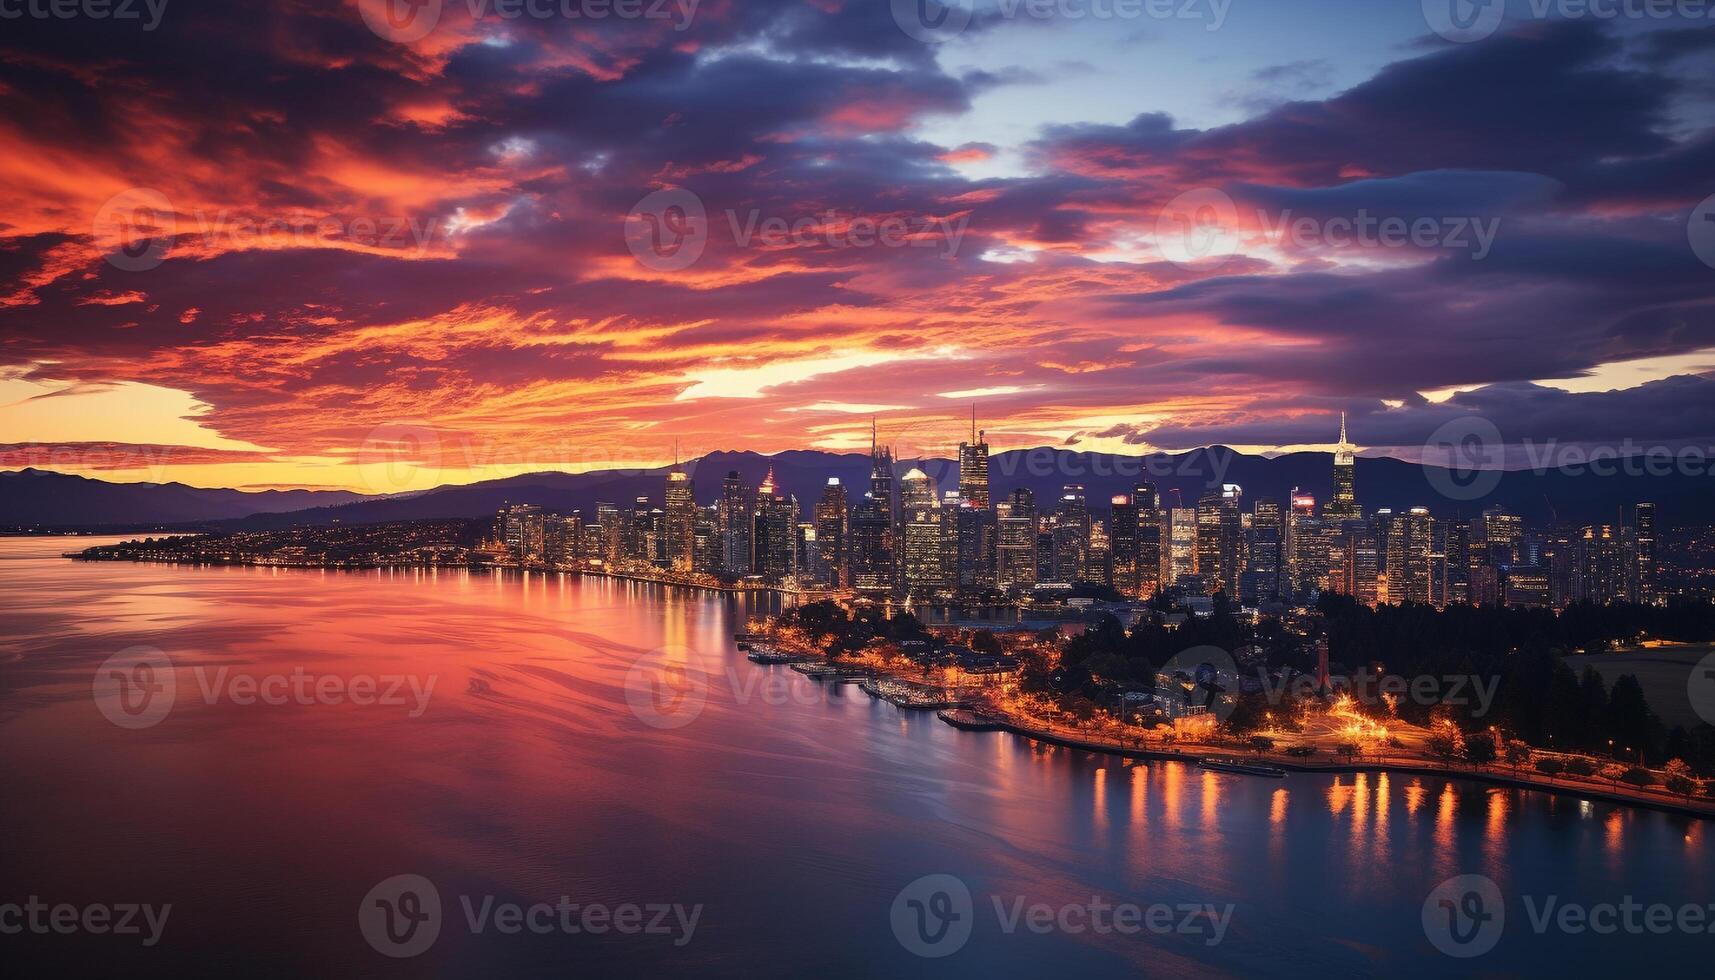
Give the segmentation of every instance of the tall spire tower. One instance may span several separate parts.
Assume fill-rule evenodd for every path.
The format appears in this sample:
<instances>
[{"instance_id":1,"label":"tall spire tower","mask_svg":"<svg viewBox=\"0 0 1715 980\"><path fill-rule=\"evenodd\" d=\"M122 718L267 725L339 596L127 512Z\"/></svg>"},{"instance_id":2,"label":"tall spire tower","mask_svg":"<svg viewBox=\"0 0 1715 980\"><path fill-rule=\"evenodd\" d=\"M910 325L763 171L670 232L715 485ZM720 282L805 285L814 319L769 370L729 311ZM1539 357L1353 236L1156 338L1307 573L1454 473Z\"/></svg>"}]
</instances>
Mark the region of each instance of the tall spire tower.
<instances>
[{"instance_id":1,"label":"tall spire tower","mask_svg":"<svg viewBox=\"0 0 1715 980\"><path fill-rule=\"evenodd\" d=\"M1342 411L1339 440L1334 452L1333 497L1324 508L1324 516L1336 521L1362 520L1362 509L1355 496L1355 454L1357 447L1348 439L1346 413Z\"/></svg>"},{"instance_id":2,"label":"tall spire tower","mask_svg":"<svg viewBox=\"0 0 1715 980\"><path fill-rule=\"evenodd\" d=\"M971 438L969 442L961 443L959 449L959 491L961 503L985 511L989 506L988 446L977 428L976 408L973 404L971 423Z\"/></svg>"}]
</instances>

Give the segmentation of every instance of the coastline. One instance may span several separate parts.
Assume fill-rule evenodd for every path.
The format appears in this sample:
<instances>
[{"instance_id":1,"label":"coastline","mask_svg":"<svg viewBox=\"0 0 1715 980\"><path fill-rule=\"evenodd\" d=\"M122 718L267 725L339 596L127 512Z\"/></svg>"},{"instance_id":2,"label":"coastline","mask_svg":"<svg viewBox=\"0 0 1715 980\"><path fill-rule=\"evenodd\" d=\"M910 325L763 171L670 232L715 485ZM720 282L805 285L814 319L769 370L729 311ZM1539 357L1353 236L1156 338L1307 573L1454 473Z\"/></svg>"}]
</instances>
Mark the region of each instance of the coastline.
<instances>
[{"instance_id":1,"label":"coastline","mask_svg":"<svg viewBox=\"0 0 1715 980\"><path fill-rule=\"evenodd\" d=\"M1433 761L1404 757L1384 757L1371 761L1314 763L1279 753L1257 753L1230 746L1196 744L1200 751L1122 746L1037 728L1004 716L988 713L966 712L978 716L974 719L958 718L959 709L938 711L939 720L951 727L972 733L995 732L1062 747L1126 758L1194 763L1214 755L1263 762L1291 771L1317 773L1381 772L1461 778L1566 796L1580 797L1715 820L1715 800L1682 799L1569 780L1550 780L1546 777L1445 765Z\"/></svg>"}]
</instances>

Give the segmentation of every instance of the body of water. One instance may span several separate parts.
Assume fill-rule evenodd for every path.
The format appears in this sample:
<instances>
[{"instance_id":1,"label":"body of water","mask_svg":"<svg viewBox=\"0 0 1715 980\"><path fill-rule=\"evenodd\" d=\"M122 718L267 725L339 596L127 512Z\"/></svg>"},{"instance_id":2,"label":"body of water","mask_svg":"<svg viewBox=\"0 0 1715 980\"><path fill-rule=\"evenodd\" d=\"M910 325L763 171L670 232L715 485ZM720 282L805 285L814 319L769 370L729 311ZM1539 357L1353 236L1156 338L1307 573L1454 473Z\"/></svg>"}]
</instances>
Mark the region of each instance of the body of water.
<instances>
[{"instance_id":1,"label":"body of water","mask_svg":"<svg viewBox=\"0 0 1715 980\"><path fill-rule=\"evenodd\" d=\"M1687 927L1686 909L1715 903L1715 840L1702 820L1417 775L1290 775L1283 780L1211 774L1178 763L1133 763L993 733L970 733L783 669L749 664L729 640L763 600L579 577L423 571L348 572L77 563L58 557L92 539L0 538L0 927L5 903L172 906L154 944L85 927L0 934L9 961L36 967L153 974L465 975L926 976L1438 976L1455 969L1500 976L1707 969L1715 936ZM1558 918L1568 904L1593 911L1630 902L1673 910L1668 931L1577 931ZM500 908L574 904L572 932L557 911L507 931ZM1442 953L1447 928L1493 949L1463 964ZM387 948L432 911L417 890L426 880L439 900L438 930ZM1464 874L1485 877L1497 891L1476 907L1465 883L1430 899L1438 885ZM401 931L377 940L373 908Z\"/></svg>"}]
</instances>

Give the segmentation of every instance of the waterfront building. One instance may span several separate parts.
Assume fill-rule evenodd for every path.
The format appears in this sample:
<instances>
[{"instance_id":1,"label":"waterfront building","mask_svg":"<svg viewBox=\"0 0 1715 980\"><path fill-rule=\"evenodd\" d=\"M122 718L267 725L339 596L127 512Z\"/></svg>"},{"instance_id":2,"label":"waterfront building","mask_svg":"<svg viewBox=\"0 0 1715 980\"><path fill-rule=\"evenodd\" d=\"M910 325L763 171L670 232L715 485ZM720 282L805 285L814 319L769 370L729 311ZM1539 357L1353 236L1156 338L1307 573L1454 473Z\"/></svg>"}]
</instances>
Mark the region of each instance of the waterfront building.
<instances>
[{"instance_id":1,"label":"waterfront building","mask_svg":"<svg viewBox=\"0 0 1715 980\"><path fill-rule=\"evenodd\" d=\"M738 470L728 472L723 482L722 495L718 503L720 535L721 567L724 572L741 577L751 574L754 566L752 553L753 509L750 495Z\"/></svg>"},{"instance_id":2,"label":"waterfront building","mask_svg":"<svg viewBox=\"0 0 1715 980\"><path fill-rule=\"evenodd\" d=\"M697 511L691 478L676 461L667 476L664 497L664 549L669 567L675 572L684 573L691 571L695 563L695 530Z\"/></svg>"},{"instance_id":3,"label":"waterfront building","mask_svg":"<svg viewBox=\"0 0 1715 980\"><path fill-rule=\"evenodd\" d=\"M799 508L795 497L781 493L775 483L773 471L771 467L758 490L757 507L753 535L754 568L770 582L785 583L797 574L797 531Z\"/></svg>"}]
</instances>

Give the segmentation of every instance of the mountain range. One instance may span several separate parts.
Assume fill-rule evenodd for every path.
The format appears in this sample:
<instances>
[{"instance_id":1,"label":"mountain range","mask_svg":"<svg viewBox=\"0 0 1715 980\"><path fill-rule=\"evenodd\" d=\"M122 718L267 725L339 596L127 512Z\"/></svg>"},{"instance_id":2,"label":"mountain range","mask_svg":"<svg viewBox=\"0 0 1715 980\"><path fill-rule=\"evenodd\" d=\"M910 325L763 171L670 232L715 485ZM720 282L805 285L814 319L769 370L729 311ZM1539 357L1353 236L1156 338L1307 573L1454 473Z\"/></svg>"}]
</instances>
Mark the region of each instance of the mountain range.
<instances>
[{"instance_id":1,"label":"mountain range","mask_svg":"<svg viewBox=\"0 0 1715 980\"><path fill-rule=\"evenodd\" d=\"M33 469L0 473L0 526L62 528L210 527L220 529L249 529L491 515L507 503L535 503L556 511L593 513L598 500L629 507L638 496L660 505L667 467L577 473L543 472L404 494L369 496L341 490L248 491L194 488L181 484L115 483ZM1661 526L1715 523L1715 502L1706 476L1688 474L1648 475L1641 470L1604 476L1528 470L1486 474L1470 492L1442 491L1474 482L1443 469L1378 456L1356 460L1356 494L1366 510L1425 506L1441 517L1469 516L1497 504L1523 515L1530 524L1619 522L1624 506L1637 501L1655 501ZM1094 511L1105 512L1109 498L1146 481L1158 487L1165 506L1192 506L1199 496L1224 483L1242 485L1247 500L1267 495L1284 502L1295 487L1325 502L1332 492L1332 458L1327 453L1297 453L1268 457L1213 447L1172 454L1125 456L1047 448L998 452L990 460L991 496L998 501L1019 486L1034 491L1039 509L1052 509L1066 484L1082 485ZM806 514L831 477L839 479L854 500L869 487L869 456L804 450L766 456L752 452L715 452L685 464L699 504L715 502L727 472L737 472L746 487L755 488L770 471L780 492L796 495ZM918 466L946 492L957 488L957 463L948 459L902 459L895 464L896 477Z\"/></svg>"}]
</instances>

